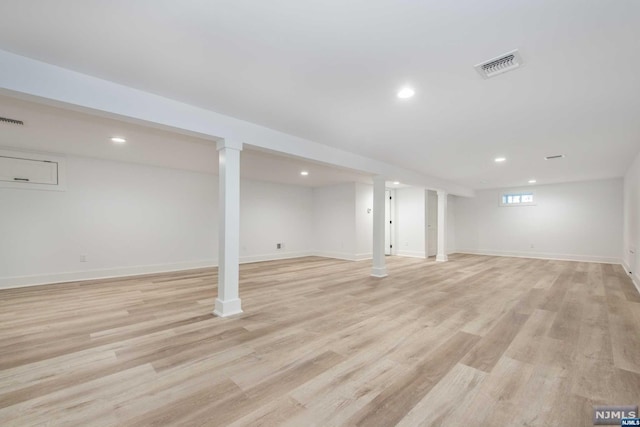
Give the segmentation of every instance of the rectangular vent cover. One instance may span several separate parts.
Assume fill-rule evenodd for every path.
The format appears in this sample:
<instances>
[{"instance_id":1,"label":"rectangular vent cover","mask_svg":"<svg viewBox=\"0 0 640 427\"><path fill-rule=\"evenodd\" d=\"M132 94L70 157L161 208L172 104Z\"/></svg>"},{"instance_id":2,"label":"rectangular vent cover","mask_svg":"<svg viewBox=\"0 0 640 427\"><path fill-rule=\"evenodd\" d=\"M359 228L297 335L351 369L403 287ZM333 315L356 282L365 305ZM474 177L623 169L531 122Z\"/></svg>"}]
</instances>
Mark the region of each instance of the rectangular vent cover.
<instances>
[{"instance_id":1,"label":"rectangular vent cover","mask_svg":"<svg viewBox=\"0 0 640 427\"><path fill-rule=\"evenodd\" d=\"M9 123L9 124L24 125L24 122L19 120L9 118L1 117L0 118L0 122Z\"/></svg>"},{"instance_id":2,"label":"rectangular vent cover","mask_svg":"<svg viewBox=\"0 0 640 427\"><path fill-rule=\"evenodd\" d=\"M483 78L487 79L498 75L518 68L522 66L523 62L518 50L514 50L507 53L479 64L474 67Z\"/></svg>"}]
</instances>

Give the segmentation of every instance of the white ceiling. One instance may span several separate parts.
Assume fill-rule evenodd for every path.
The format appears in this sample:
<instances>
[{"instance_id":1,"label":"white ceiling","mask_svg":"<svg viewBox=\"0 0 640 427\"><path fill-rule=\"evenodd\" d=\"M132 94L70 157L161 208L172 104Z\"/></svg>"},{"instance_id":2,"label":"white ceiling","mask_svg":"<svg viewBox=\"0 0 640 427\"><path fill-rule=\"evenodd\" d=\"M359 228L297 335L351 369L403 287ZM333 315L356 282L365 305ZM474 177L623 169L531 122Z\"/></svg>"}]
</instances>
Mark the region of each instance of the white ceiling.
<instances>
[{"instance_id":1,"label":"white ceiling","mask_svg":"<svg viewBox=\"0 0 640 427\"><path fill-rule=\"evenodd\" d=\"M218 170L218 155L214 141L82 113L8 97L0 95L0 116L24 121L24 126L0 122L0 147L42 152L57 153L167 167L217 174ZM242 178L314 187L350 182L372 183L371 177L366 174L252 149L246 146L241 155L241 174ZM127 137L127 144L115 145L109 140L113 136ZM308 177L299 175L302 170L309 172Z\"/></svg>"},{"instance_id":2,"label":"white ceiling","mask_svg":"<svg viewBox=\"0 0 640 427\"><path fill-rule=\"evenodd\" d=\"M640 149L640 54L640 2L636 0L512 0L408 1L388 0L262 1L162 0L59 1L4 0L0 24L0 48L8 51L196 105L473 188L520 185L535 177L539 184L621 176ZM526 66L485 81L473 69L474 64L518 48ZM406 82L416 87L416 97L403 101L395 98L395 91ZM566 154L565 160L546 162L544 155ZM492 159L501 154L509 159L498 166Z\"/></svg>"}]
</instances>

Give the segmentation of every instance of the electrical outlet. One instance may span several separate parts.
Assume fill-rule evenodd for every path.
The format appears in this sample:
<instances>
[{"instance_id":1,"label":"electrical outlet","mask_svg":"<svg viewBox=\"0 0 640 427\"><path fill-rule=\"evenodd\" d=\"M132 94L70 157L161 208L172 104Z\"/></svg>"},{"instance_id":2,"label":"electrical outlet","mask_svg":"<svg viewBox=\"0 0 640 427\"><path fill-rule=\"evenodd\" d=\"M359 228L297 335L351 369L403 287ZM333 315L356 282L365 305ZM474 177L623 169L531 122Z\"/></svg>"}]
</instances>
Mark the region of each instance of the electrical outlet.
<instances>
[{"instance_id":1,"label":"electrical outlet","mask_svg":"<svg viewBox=\"0 0 640 427\"><path fill-rule=\"evenodd\" d=\"M80 262L87 262L87 256L85 255L80 255Z\"/></svg>"},{"instance_id":2,"label":"electrical outlet","mask_svg":"<svg viewBox=\"0 0 640 427\"><path fill-rule=\"evenodd\" d=\"M277 243L276 248L278 249L282 249L282 245L284 244L281 243Z\"/></svg>"}]
</instances>

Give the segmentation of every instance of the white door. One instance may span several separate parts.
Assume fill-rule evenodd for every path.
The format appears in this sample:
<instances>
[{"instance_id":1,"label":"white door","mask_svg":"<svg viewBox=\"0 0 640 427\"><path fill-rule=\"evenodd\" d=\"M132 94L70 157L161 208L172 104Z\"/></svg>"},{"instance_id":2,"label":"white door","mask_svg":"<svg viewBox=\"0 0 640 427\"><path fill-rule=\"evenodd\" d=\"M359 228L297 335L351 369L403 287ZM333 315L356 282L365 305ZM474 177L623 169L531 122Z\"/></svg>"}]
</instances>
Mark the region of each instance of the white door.
<instances>
[{"instance_id":1,"label":"white door","mask_svg":"<svg viewBox=\"0 0 640 427\"><path fill-rule=\"evenodd\" d=\"M437 252L437 231L438 227L437 212L437 206L438 200L436 192L429 190L427 193L427 241L428 239L427 248L427 257L436 256Z\"/></svg>"},{"instance_id":2,"label":"white door","mask_svg":"<svg viewBox=\"0 0 640 427\"><path fill-rule=\"evenodd\" d=\"M386 190L385 193L385 255L391 255L392 251L392 223L391 206L392 198L390 190Z\"/></svg>"}]
</instances>

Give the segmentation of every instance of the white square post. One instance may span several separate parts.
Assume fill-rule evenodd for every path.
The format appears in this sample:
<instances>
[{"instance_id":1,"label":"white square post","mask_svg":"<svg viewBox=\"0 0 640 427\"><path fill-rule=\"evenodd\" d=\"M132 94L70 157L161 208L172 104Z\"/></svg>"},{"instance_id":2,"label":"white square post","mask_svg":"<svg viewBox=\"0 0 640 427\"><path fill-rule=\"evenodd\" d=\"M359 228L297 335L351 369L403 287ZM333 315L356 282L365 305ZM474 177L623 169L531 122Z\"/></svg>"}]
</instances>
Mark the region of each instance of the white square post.
<instances>
[{"instance_id":1,"label":"white square post","mask_svg":"<svg viewBox=\"0 0 640 427\"><path fill-rule=\"evenodd\" d=\"M378 277L387 277L387 272L385 261L385 196L386 184L385 177L381 176L375 176L373 180L373 263L371 276Z\"/></svg>"},{"instance_id":2,"label":"white square post","mask_svg":"<svg viewBox=\"0 0 640 427\"><path fill-rule=\"evenodd\" d=\"M217 143L217 147L219 155L219 231L218 235L219 243L218 293L213 314L224 317L242 313L241 302L239 295L239 252L240 192L240 154L243 144L235 141L224 140Z\"/></svg>"}]
</instances>

